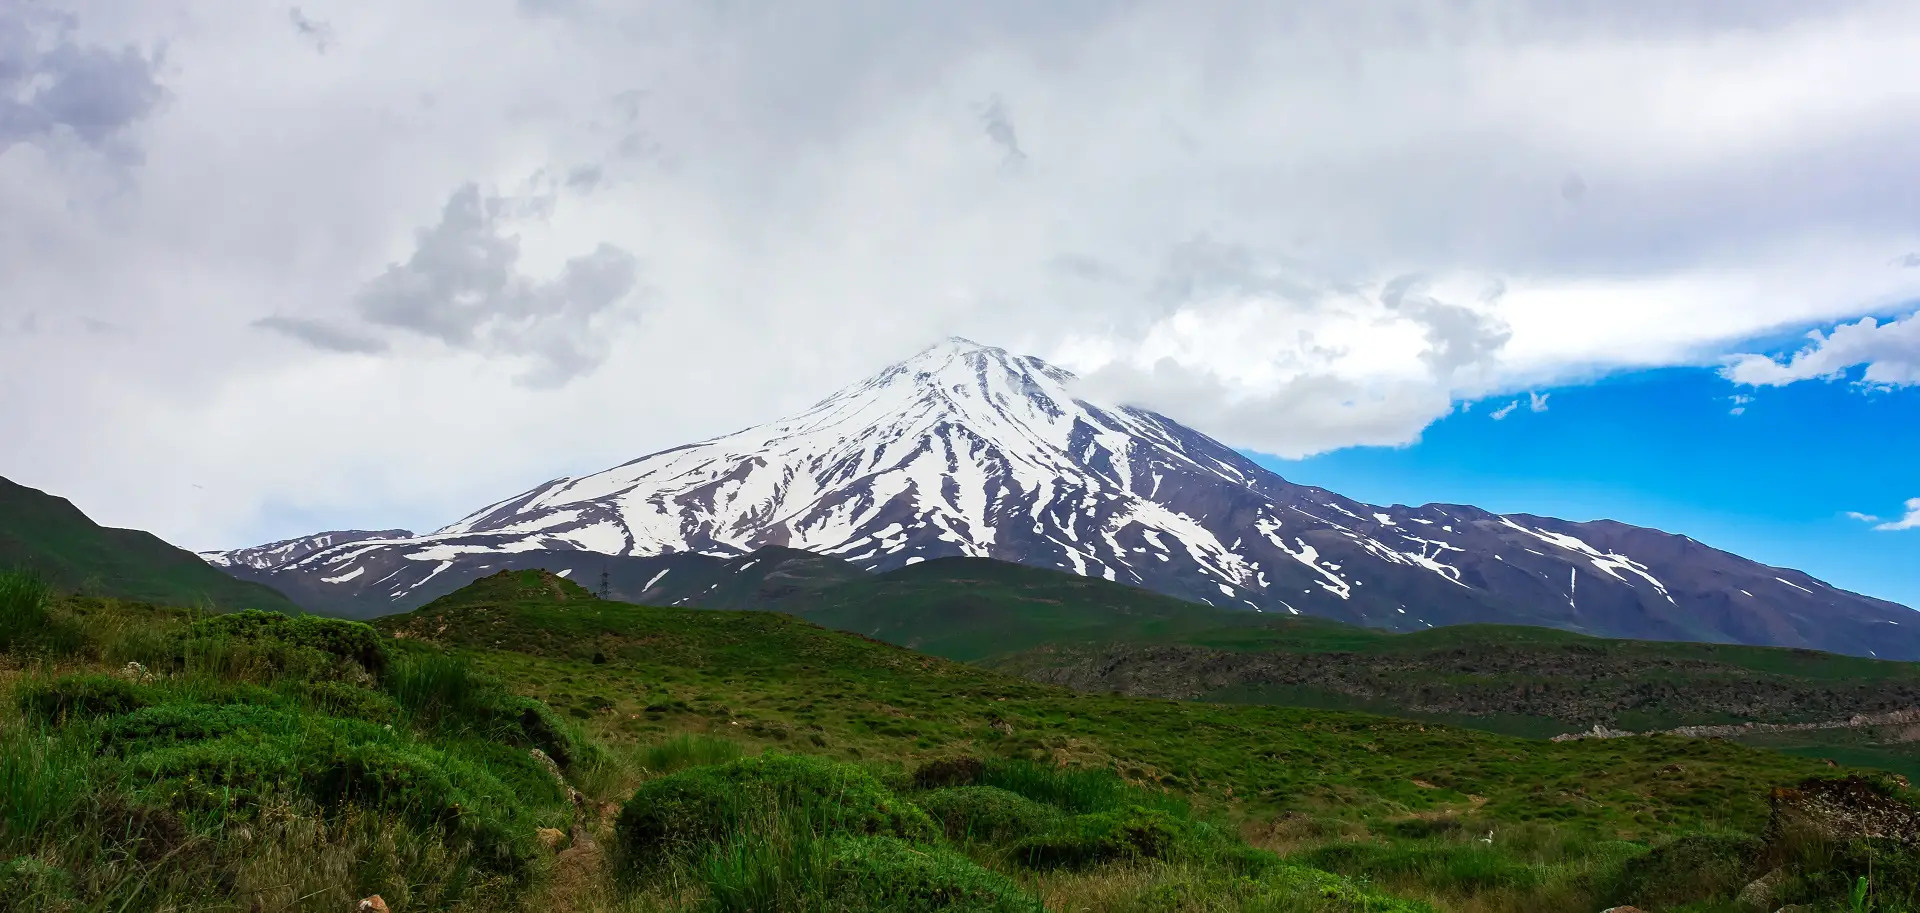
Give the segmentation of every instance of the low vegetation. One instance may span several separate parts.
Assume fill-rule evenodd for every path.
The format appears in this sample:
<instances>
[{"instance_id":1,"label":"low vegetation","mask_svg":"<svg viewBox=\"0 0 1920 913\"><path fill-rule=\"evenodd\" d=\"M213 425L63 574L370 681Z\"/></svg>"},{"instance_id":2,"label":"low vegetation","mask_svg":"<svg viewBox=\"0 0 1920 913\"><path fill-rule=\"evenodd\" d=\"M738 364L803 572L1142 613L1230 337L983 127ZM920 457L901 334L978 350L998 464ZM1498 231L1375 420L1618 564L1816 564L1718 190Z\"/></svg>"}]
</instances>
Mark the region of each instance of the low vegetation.
<instances>
[{"instance_id":1,"label":"low vegetation","mask_svg":"<svg viewBox=\"0 0 1920 913\"><path fill-rule=\"evenodd\" d=\"M420 611L373 624L248 612L226 615L56 594L20 575L0 574L0 687L0 910L338 911L373 893L399 911L1291 911L1391 913L1589 910L1633 902L1646 910L1733 911L1735 896L1765 880L1770 900L1836 910L1916 911L1920 867L1901 821L1912 795L1885 777L1835 780L1825 763L1715 741L1667 739L1548 743L1360 714L1125 698L1046 687L769 614L660 609L604 602L552 575L521 571L489 578Z\"/></svg>"}]
</instances>

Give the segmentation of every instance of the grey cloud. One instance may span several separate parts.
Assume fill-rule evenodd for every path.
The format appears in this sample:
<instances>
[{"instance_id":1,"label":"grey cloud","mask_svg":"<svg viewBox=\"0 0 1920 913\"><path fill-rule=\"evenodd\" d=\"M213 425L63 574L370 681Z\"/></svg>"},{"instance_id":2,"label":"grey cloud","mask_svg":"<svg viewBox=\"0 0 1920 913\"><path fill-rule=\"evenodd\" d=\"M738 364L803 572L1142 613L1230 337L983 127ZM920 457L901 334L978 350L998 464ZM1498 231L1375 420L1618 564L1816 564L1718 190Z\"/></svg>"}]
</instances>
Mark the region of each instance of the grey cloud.
<instances>
[{"instance_id":1,"label":"grey cloud","mask_svg":"<svg viewBox=\"0 0 1920 913\"><path fill-rule=\"evenodd\" d=\"M333 28L329 23L312 19L305 15L299 7L294 7L289 10L289 20L298 36L312 45L318 53L323 55L334 45L335 35Z\"/></svg>"},{"instance_id":2,"label":"grey cloud","mask_svg":"<svg viewBox=\"0 0 1920 913\"><path fill-rule=\"evenodd\" d=\"M609 354L605 335L597 324L638 285L638 262L631 253L607 243L567 261L557 279L539 282L519 273L519 240L503 230L502 220L517 205L511 200L483 195L476 184L466 184L451 194L438 224L418 231L414 254L367 283L356 298L357 310L369 322L411 331L462 349L529 357L535 366L523 379L531 385L554 386L595 369Z\"/></svg>"},{"instance_id":3,"label":"grey cloud","mask_svg":"<svg viewBox=\"0 0 1920 913\"><path fill-rule=\"evenodd\" d=\"M1269 255L1259 255L1244 245L1222 242L1203 235L1172 246L1148 294L1150 299L1163 307L1172 308L1197 298L1225 292L1270 296L1297 304L1309 305L1321 299L1336 286L1297 277L1290 269L1291 262Z\"/></svg>"},{"instance_id":4,"label":"grey cloud","mask_svg":"<svg viewBox=\"0 0 1920 913\"><path fill-rule=\"evenodd\" d=\"M1512 337L1512 329L1498 318L1464 306L1441 301L1425 293L1426 277L1410 273L1390 280L1383 289L1379 300L1390 310L1399 312L1423 325L1428 348L1422 357L1438 377L1447 377L1464 368L1485 363L1496 356Z\"/></svg>"},{"instance_id":5,"label":"grey cloud","mask_svg":"<svg viewBox=\"0 0 1920 913\"><path fill-rule=\"evenodd\" d=\"M552 18L565 17L578 11L580 7L580 0L517 0L516 7L521 15L531 18Z\"/></svg>"},{"instance_id":6,"label":"grey cloud","mask_svg":"<svg viewBox=\"0 0 1920 913\"><path fill-rule=\"evenodd\" d=\"M1097 258L1082 254L1062 253L1055 256L1047 261L1047 268L1057 273L1086 281L1100 283L1111 283L1123 281L1126 275L1117 268Z\"/></svg>"},{"instance_id":7,"label":"grey cloud","mask_svg":"<svg viewBox=\"0 0 1920 913\"><path fill-rule=\"evenodd\" d=\"M1005 164L1016 165L1026 160L1026 154L1020 147L1015 129L1007 113L1002 99L998 96L994 96L986 104L981 114L984 129L988 138L1005 151Z\"/></svg>"},{"instance_id":8,"label":"grey cloud","mask_svg":"<svg viewBox=\"0 0 1920 913\"><path fill-rule=\"evenodd\" d=\"M274 315L254 321L251 326L280 333L322 350L354 354L379 354L388 350L388 343L377 337L351 329L312 319Z\"/></svg>"},{"instance_id":9,"label":"grey cloud","mask_svg":"<svg viewBox=\"0 0 1920 913\"><path fill-rule=\"evenodd\" d=\"M1893 265L1904 268L1920 268L1920 252L1911 252L1896 258L1892 262Z\"/></svg>"},{"instance_id":10,"label":"grey cloud","mask_svg":"<svg viewBox=\"0 0 1920 913\"><path fill-rule=\"evenodd\" d=\"M1562 181L1560 188L1560 196L1569 203L1579 203L1585 196L1588 189L1586 182L1578 174L1571 174Z\"/></svg>"},{"instance_id":11,"label":"grey cloud","mask_svg":"<svg viewBox=\"0 0 1920 913\"><path fill-rule=\"evenodd\" d=\"M566 187L587 195L598 187L603 179L603 169L597 165L581 165L570 170L565 180Z\"/></svg>"},{"instance_id":12,"label":"grey cloud","mask_svg":"<svg viewBox=\"0 0 1920 913\"><path fill-rule=\"evenodd\" d=\"M0 153L14 144L69 133L99 152L121 161L136 162L140 151L123 137L124 130L152 113L166 94L155 76L160 57L129 46L113 49L80 43L76 38L77 21L72 15L0 4Z\"/></svg>"}]
</instances>

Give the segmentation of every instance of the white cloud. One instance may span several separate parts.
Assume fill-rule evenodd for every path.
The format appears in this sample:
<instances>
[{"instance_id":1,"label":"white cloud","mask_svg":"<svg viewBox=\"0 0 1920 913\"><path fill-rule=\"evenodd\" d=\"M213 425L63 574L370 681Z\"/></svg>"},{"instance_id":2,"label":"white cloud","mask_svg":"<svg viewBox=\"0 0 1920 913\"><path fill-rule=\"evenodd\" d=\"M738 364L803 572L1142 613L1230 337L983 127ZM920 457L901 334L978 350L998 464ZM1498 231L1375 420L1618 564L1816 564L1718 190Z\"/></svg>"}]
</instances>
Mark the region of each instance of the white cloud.
<instances>
[{"instance_id":1,"label":"white cloud","mask_svg":"<svg viewBox=\"0 0 1920 913\"><path fill-rule=\"evenodd\" d=\"M1755 397L1747 394L1735 394L1727 398L1732 405L1729 409L1729 414L1734 415L1743 415L1748 405L1755 401Z\"/></svg>"},{"instance_id":2,"label":"white cloud","mask_svg":"<svg viewBox=\"0 0 1920 913\"><path fill-rule=\"evenodd\" d=\"M1550 394L1533 392L1529 391L1529 407L1530 411L1537 413L1544 412L1548 410L1547 402Z\"/></svg>"},{"instance_id":3,"label":"white cloud","mask_svg":"<svg viewBox=\"0 0 1920 913\"><path fill-rule=\"evenodd\" d=\"M1920 528L1920 498L1907 499L1904 506L1906 511L1904 516L1896 520L1892 520L1876 525L1874 529L1884 531L1894 531Z\"/></svg>"},{"instance_id":4,"label":"white cloud","mask_svg":"<svg viewBox=\"0 0 1920 913\"><path fill-rule=\"evenodd\" d=\"M300 532L288 519L429 526L556 473L588 470L784 413L950 332L1059 360L1100 389L1155 406L1229 443L1295 456L1358 443L1403 444L1465 400L1512 396L1624 366L1718 363L1739 340L1886 313L1920 297L1911 210L1920 109L1909 75L1920 54L1920 9L1908 2L1595 4L1313 3L662 4L557 0L251 5L205 0L63 0L57 25L0 3L0 61L30 61L34 73L0 75L0 212L0 463L11 477L67 494L103 519L206 548ZM420 242L466 185L525 210L460 222L444 250ZM626 254L630 274L576 263L602 249ZM418 257L471 267L458 282ZM26 86L76 89L21 101Z\"/></svg>"},{"instance_id":5,"label":"white cloud","mask_svg":"<svg viewBox=\"0 0 1920 913\"><path fill-rule=\"evenodd\" d=\"M1920 384L1920 312L1883 323L1872 317L1835 327L1830 334L1816 330L1807 335L1812 342L1783 361L1766 355L1750 354L1736 355L1723 370L1723 375L1734 382L1754 386L1779 386L1812 379L1838 379L1855 367L1866 366L1859 383L1871 387L1895 387Z\"/></svg>"},{"instance_id":6,"label":"white cloud","mask_svg":"<svg viewBox=\"0 0 1920 913\"><path fill-rule=\"evenodd\" d=\"M1503 420L1515 411L1520 405L1518 401L1513 401L1497 409L1490 413L1491 418L1497 421Z\"/></svg>"},{"instance_id":7,"label":"white cloud","mask_svg":"<svg viewBox=\"0 0 1920 913\"><path fill-rule=\"evenodd\" d=\"M1878 523L1881 519L1877 516L1854 511L1846 511L1843 515L1851 519L1867 523Z\"/></svg>"}]
</instances>

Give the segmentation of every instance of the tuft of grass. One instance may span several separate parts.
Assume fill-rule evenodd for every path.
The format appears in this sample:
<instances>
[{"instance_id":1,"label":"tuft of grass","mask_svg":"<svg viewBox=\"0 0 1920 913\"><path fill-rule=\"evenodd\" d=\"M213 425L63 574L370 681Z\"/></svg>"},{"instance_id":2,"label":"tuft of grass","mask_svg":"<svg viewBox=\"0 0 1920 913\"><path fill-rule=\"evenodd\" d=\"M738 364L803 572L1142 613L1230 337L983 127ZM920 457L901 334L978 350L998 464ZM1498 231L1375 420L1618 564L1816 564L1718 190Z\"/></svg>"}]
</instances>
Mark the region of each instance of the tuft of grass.
<instances>
[{"instance_id":1,"label":"tuft of grass","mask_svg":"<svg viewBox=\"0 0 1920 913\"><path fill-rule=\"evenodd\" d=\"M1009 857L1030 869L1084 868L1101 864L1121 862L1192 860L1218 856L1231 845L1226 836L1208 825L1174 816L1162 810L1137 807L1078 815L1067 818L1045 832L1015 841L1008 849Z\"/></svg>"},{"instance_id":2,"label":"tuft of grass","mask_svg":"<svg viewBox=\"0 0 1920 913\"><path fill-rule=\"evenodd\" d=\"M1140 806L1156 809L1176 815L1185 815L1189 810L1187 801L1179 796L1130 784L1109 768L1063 767L1022 759L997 759L983 764L976 783L1002 789L1070 813L1095 813Z\"/></svg>"},{"instance_id":3,"label":"tuft of grass","mask_svg":"<svg viewBox=\"0 0 1920 913\"><path fill-rule=\"evenodd\" d=\"M72 622L56 617L51 611L54 595L52 587L42 578L28 569L0 570L0 653L24 653L39 652L59 656L72 655L84 645L84 636Z\"/></svg>"},{"instance_id":4,"label":"tuft of grass","mask_svg":"<svg viewBox=\"0 0 1920 913\"><path fill-rule=\"evenodd\" d=\"M29 853L45 834L58 829L76 818L88 796L97 789L93 774L93 752L84 733L74 733L36 724L24 724L0 730L0 857Z\"/></svg>"},{"instance_id":5,"label":"tuft of grass","mask_svg":"<svg viewBox=\"0 0 1920 913\"><path fill-rule=\"evenodd\" d=\"M937 830L922 810L894 795L869 773L857 766L814 757L772 753L719 766L691 768L643 783L622 808L615 826L627 868L640 871L699 856L710 847L748 829L759 810L772 807L785 808L836 832L930 839Z\"/></svg>"},{"instance_id":6,"label":"tuft of grass","mask_svg":"<svg viewBox=\"0 0 1920 913\"><path fill-rule=\"evenodd\" d=\"M684 733L647 745L636 752L637 761L646 773L653 775L664 775L693 767L723 765L739 759L745 754L742 744L732 740L700 733Z\"/></svg>"},{"instance_id":7,"label":"tuft of grass","mask_svg":"<svg viewBox=\"0 0 1920 913\"><path fill-rule=\"evenodd\" d=\"M1038 834L1055 826L1063 815L1059 810L1015 793L994 786L960 786L934 790L917 797L918 804L942 827L950 839L965 843L1002 843Z\"/></svg>"},{"instance_id":8,"label":"tuft of grass","mask_svg":"<svg viewBox=\"0 0 1920 913\"><path fill-rule=\"evenodd\" d=\"M1007 876L991 871L953 850L890 836L848 834L816 807L778 806L751 815L740 828L708 847L686 868L707 894L705 908L713 913L811 913L829 910L845 913L879 913L906 910L958 913L1043 913L1042 905Z\"/></svg>"}]
</instances>

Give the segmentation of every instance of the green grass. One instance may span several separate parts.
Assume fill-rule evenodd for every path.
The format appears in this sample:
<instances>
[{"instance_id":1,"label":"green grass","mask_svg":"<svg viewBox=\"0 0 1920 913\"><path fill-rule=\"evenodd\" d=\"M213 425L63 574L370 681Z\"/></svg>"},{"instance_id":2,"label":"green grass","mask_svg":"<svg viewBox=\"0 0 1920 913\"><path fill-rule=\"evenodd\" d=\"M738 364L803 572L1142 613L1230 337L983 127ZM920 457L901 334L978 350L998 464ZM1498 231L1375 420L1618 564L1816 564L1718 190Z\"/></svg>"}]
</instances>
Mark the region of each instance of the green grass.
<instances>
[{"instance_id":1,"label":"green grass","mask_svg":"<svg viewBox=\"0 0 1920 913\"><path fill-rule=\"evenodd\" d=\"M1712 869L1728 878L1663 902L1667 909L1722 909L1750 867L1742 849L1768 831L1768 792L1830 769L1823 762L1716 741L1669 738L1550 743L1362 713L1131 698L1046 686L768 613L665 609L604 602L549 574L500 573L419 611L366 626L316 619L201 615L90 598L56 597L47 617L79 632L80 647L61 660L6 654L0 741L0 906L64 911L338 909L378 892L396 909L610 913L701 910L1302 911L1321 913L1501 913L1590 909ZM1900 877L1916 859L1899 847L1765 843L1792 868L1794 897L1835 902L1860 874ZM1879 886L1881 913L1909 912L1911 899Z\"/></svg>"},{"instance_id":2,"label":"green grass","mask_svg":"<svg viewBox=\"0 0 1920 913\"><path fill-rule=\"evenodd\" d=\"M664 775L692 767L723 764L740 759L745 752L740 742L700 733L682 733L645 746L638 751L636 756L641 769L651 774Z\"/></svg>"},{"instance_id":3,"label":"green grass","mask_svg":"<svg viewBox=\"0 0 1920 913\"><path fill-rule=\"evenodd\" d=\"M915 763L959 750L994 757L1103 769L1131 784L1269 815L1290 811L1364 820L1471 807L1492 820L1557 822L1638 836L1708 825L1759 826L1769 787L1827 769L1819 762L1712 741L1666 738L1546 743L1386 717L1263 706L1232 706L1126 698L1040 685L827 630L772 613L685 610L606 603L576 595L564 603L490 597L478 583L458 600L375 622L381 630L436 640L462 651L479 667L563 712L578 707L594 730L613 743L639 746L681 732L713 732L751 743L859 760L896 759Z\"/></svg>"}]
</instances>

